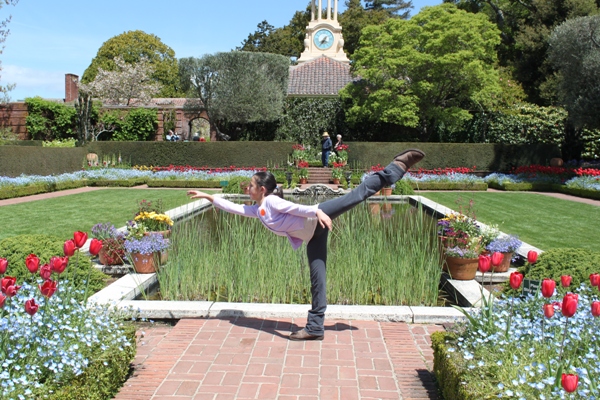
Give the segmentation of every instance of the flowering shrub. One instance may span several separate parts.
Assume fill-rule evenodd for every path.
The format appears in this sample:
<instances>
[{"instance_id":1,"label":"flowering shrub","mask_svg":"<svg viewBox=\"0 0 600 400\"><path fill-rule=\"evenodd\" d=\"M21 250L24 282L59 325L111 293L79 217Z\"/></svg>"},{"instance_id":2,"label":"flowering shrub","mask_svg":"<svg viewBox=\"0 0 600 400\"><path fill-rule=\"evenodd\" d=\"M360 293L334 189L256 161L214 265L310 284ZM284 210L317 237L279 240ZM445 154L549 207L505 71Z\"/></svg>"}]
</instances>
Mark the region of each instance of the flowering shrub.
<instances>
[{"instance_id":1,"label":"flowering shrub","mask_svg":"<svg viewBox=\"0 0 600 400\"><path fill-rule=\"evenodd\" d=\"M292 146L292 158L297 161L307 160L308 156L307 152L308 150L301 144L296 144Z\"/></svg>"},{"instance_id":2,"label":"flowering shrub","mask_svg":"<svg viewBox=\"0 0 600 400\"><path fill-rule=\"evenodd\" d=\"M67 280L59 280L67 265L57 256L39 269L39 258L31 253L25 262L32 275L40 273L35 284L19 283L16 278L5 274L0 281L0 330L2 337L0 344L0 358L2 365L0 376L0 397L17 399L42 398L49 393L55 392L86 371L90 364L99 359L108 349L116 349L121 352L132 346L125 333L123 323L115 313L107 308L86 306L87 289L74 289ZM11 267L5 259L0 258L0 276L11 271ZM75 235L73 242L78 247L79 241L80 235Z\"/></svg>"},{"instance_id":3,"label":"flowering shrub","mask_svg":"<svg viewBox=\"0 0 600 400\"><path fill-rule=\"evenodd\" d=\"M599 322L598 288L584 282L578 289L578 293L568 293L562 297L553 292L548 299L538 295L494 301L493 320L482 321L491 316L479 311L471 311L468 323L456 325L452 330L458 334L458 339L447 343L449 354L456 354L456 360L461 368L461 381L466 383L470 389L476 391L473 398L491 398L556 399L565 397L565 392L576 392L582 398L597 398L597 382L600 375L600 359L597 353L600 346L600 338L597 334ZM578 377L575 383L574 375Z\"/></svg>"},{"instance_id":4,"label":"flowering shrub","mask_svg":"<svg viewBox=\"0 0 600 400\"><path fill-rule=\"evenodd\" d=\"M499 237L495 239L486 246L486 249L491 252L498 252L503 253L514 252L521 246L522 242L517 236L513 235L507 235L505 236Z\"/></svg>"}]
</instances>

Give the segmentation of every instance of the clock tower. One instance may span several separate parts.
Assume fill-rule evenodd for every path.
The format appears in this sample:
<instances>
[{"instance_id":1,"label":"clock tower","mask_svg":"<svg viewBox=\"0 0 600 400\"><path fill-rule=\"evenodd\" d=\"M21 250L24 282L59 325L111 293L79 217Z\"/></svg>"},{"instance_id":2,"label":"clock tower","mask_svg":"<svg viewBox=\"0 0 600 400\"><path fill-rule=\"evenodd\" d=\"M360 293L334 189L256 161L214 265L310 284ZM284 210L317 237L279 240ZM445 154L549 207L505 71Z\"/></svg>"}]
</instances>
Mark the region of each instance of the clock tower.
<instances>
[{"instance_id":1,"label":"clock tower","mask_svg":"<svg viewBox=\"0 0 600 400\"><path fill-rule=\"evenodd\" d=\"M326 18L323 18L323 11L322 4L324 0L311 0L311 20L306 29L306 35L304 41L304 50L297 62L300 64L314 59L324 55L340 62L350 63L343 49L344 41L341 33L342 29L337 19L338 13L338 0L327 0ZM332 2L334 3L332 11Z\"/></svg>"}]
</instances>

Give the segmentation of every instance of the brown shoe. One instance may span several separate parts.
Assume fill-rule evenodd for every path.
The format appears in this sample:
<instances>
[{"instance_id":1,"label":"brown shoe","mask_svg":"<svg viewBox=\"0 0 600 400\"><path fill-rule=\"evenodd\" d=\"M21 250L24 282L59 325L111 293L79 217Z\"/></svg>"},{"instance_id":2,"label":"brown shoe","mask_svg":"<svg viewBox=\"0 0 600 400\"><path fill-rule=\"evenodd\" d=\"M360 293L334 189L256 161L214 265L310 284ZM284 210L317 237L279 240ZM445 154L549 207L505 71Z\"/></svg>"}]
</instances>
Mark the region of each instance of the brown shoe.
<instances>
[{"instance_id":1,"label":"brown shoe","mask_svg":"<svg viewBox=\"0 0 600 400\"><path fill-rule=\"evenodd\" d=\"M311 340L322 340L324 339L324 335L313 335L309 333L304 329L301 330L290 334L289 339L294 341Z\"/></svg>"},{"instance_id":2,"label":"brown shoe","mask_svg":"<svg viewBox=\"0 0 600 400\"><path fill-rule=\"evenodd\" d=\"M400 167L403 171L407 172L411 166L419 162L425 157L425 153L420 150L416 149L407 149L396 155L393 162Z\"/></svg>"}]
</instances>

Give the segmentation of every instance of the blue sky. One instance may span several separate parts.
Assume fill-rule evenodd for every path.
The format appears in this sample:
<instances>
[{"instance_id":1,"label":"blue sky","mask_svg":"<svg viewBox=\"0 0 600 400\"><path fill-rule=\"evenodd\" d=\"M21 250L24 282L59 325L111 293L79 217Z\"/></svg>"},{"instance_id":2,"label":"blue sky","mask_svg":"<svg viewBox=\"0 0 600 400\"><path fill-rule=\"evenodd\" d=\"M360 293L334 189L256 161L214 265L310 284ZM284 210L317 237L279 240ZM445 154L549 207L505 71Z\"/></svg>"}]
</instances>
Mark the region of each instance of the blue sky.
<instances>
[{"instance_id":1,"label":"blue sky","mask_svg":"<svg viewBox=\"0 0 600 400\"><path fill-rule=\"evenodd\" d=\"M16 6L3 6L0 12L0 20L12 15L4 51L0 58L2 62L1 84L16 83L17 87L11 92L10 97L14 101L38 95L47 98L64 98L64 74L71 73L81 76L103 43L110 38L130 30L140 30L158 36L163 42L174 50L177 58L194 56L199 57L205 54L232 50L256 29L257 24L264 20L276 27L281 27L289 22L296 10L304 10L309 0L180 0L169 2L154 0L104 0L100 1L78 0L20 0ZM413 0L413 16L424 6L441 4L442 0ZM339 0L340 12L344 9L345 0ZM323 0L324 7L328 0Z\"/></svg>"}]
</instances>

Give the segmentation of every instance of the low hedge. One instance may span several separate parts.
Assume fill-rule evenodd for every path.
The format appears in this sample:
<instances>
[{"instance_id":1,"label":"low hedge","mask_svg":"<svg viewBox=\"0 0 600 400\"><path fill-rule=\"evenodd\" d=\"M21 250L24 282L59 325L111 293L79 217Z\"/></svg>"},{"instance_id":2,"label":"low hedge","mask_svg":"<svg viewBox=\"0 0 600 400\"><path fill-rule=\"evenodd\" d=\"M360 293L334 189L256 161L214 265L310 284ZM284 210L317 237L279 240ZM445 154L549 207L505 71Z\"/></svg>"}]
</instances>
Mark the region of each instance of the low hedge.
<instances>
[{"instance_id":1,"label":"low hedge","mask_svg":"<svg viewBox=\"0 0 600 400\"><path fill-rule=\"evenodd\" d=\"M43 184L34 184L36 185L18 186L6 186L0 188L0 199L6 199L20 197L28 196L43 193L49 192L47 185Z\"/></svg>"},{"instance_id":2,"label":"low hedge","mask_svg":"<svg viewBox=\"0 0 600 400\"><path fill-rule=\"evenodd\" d=\"M596 200L600 200L600 191L586 190L585 189L569 188L570 187L559 185L558 191L562 193L580 197L592 199Z\"/></svg>"},{"instance_id":3,"label":"low hedge","mask_svg":"<svg viewBox=\"0 0 600 400\"><path fill-rule=\"evenodd\" d=\"M488 189L488 185L485 183L471 183L449 182L417 182L409 181L413 189L418 190L457 190L480 191L485 191Z\"/></svg>"},{"instance_id":4,"label":"low hedge","mask_svg":"<svg viewBox=\"0 0 600 400\"><path fill-rule=\"evenodd\" d=\"M434 371L438 384L439 389L445 400L478 400L478 396L470 392L469 387L461 379L462 375L462 370L455 352L448 352L447 341L451 342L457 340L456 334L443 331L439 331L431 334L431 338L434 357Z\"/></svg>"},{"instance_id":5,"label":"low hedge","mask_svg":"<svg viewBox=\"0 0 600 400\"><path fill-rule=\"evenodd\" d=\"M85 398L91 400L102 400L112 398L117 394L122 387L128 376L131 362L134 358L136 351L136 330L134 325L129 324L125 326L125 334L129 340L130 346L121 348L112 345L100 356L91 361L89 365L82 374L66 384L54 389L53 394L44 393L44 397L53 400L78 400L82 398L83 393L85 393Z\"/></svg>"},{"instance_id":6,"label":"low hedge","mask_svg":"<svg viewBox=\"0 0 600 400\"><path fill-rule=\"evenodd\" d=\"M157 187L180 188L221 188L219 181L209 180L157 180L151 179L147 181L148 187Z\"/></svg>"},{"instance_id":7,"label":"low hedge","mask_svg":"<svg viewBox=\"0 0 600 400\"><path fill-rule=\"evenodd\" d=\"M98 179L88 180L88 186L105 187L131 187L146 184L148 179L144 178L130 178L132 179L110 180L102 179Z\"/></svg>"},{"instance_id":8,"label":"low hedge","mask_svg":"<svg viewBox=\"0 0 600 400\"><path fill-rule=\"evenodd\" d=\"M502 184L495 182L489 182L488 185L491 188L499 190L512 191L533 191L546 192L559 191L562 185L551 184L545 183L535 183L527 182L513 183L509 182Z\"/></svg>"}]
</instances>

